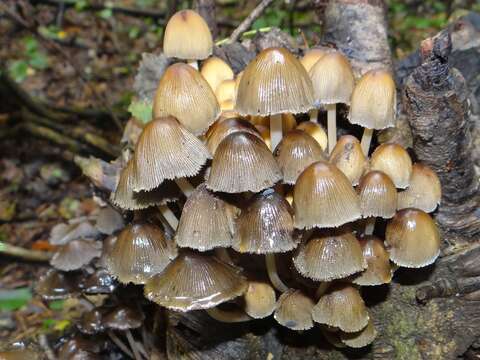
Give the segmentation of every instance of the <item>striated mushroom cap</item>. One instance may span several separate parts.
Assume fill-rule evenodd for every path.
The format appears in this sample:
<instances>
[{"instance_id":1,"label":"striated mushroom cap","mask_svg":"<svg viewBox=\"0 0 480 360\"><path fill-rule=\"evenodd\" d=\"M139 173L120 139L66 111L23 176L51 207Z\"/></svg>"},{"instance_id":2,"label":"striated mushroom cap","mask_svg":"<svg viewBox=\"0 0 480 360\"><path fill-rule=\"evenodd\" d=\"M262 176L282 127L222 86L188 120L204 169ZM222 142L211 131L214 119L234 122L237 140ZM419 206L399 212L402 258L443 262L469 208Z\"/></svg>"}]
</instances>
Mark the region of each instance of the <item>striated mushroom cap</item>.
<instances>
[{"instance_id":1,"label":"striated mushroom cap","mask_svg":"<svg viewBox=\"0 0 480 360\"><path fill-rule=\"evenodd\" d=\"M376 217L389 218L393 217L396 211L397 203L397 192L394 184L390 178L384 173L380 171L370 171L362 177L357 189L360 199L360 205L363 217Z\"/></svg>"},{"instance_id":2,"label":"striated mushroom cap","mask_svg":"<svg viewBox=\"0 0 480 360\"><path fill-rule=\"evenodd\" d=\"M274 317L278 323L292 330L300 331L312 328L314 324L312 318L312 311L315 304L312 299L299 290L294 289L290 289L281 295L277 302Z\"/></svg>"},{"instance_id":3,"label":"striated mushroom cap","mask_svg":"<svg viewBox=\"0 0 480 360\"><path fill-rule=\"evenodd\" d=\"M375 150L371 156L370 166L372 170L376 170L381 171L388 175L397 188L403 189L408 187L409 185L412 172L412 161L407 151L401 146L397 144L380 144Z\"/></svg>"},{"instance_id":4,"label":"striated mushroom cap","mask_svg":"<svg viewBox=\"0 0 480 360\"><path fill-rule=\"evenodd\" d=\"M311 71L310 70L318 60L322 57L327 54L327 49L314 48L306 51L302 58L300 59L300 63L303 65L307 72Z\"/></svg>"},{"instance_id":5,"label":"striated mushroom cap","mask_svg":"<svg viewBox=\"0 0 480 360\"><path fill-rule=\"evenodd\" d=\"M356 137L349 135L344 135L339 138L330 156L330 162L335 165L338 169L344 173L354 186L358 184L358 182L368 165L368 161L363 152L360 143Z\"/></svg>"},{"instance_id":6,"label":"striated mushroom cap","mask_svg":"<svg viewBox=\"0 0 480 360\"><path fill-rule=\"evenodd\" d=\"M412 165L412 173L410 179L410 184L408 188L398 194L398 209L411 208L417 208L429 213L434 211L441 202L442 193L440 180L434 171L426 165L418 163Z\"/></svg>"},{"instance_id":7,"label":"striated mushroom cap","mask_svg":"<svg viewBox=\"0 0 480 360\"><path fill-rule=\"evenodd\" d=\"M389 254L385 248L382 240L374 236L364 236L360 241L364 257L367 263L367 269L361 273L354 276L352 282L358 285L365 286L372 286L390 283L393 273L389 258Z\"/></svg>"},{"instance_id":8,"label":"striated mushroom cap","mask_svg":"<svg viewBox=\"0 0 480 360\"><path fill-rule=\"evenodd\" d=\"M230 118L222 121L218 121L213 124L210 128L207 133L206 140L206 144L208 149L212 155L215 155L216 150L223 139L232 133L240 131L246 132L261 138L261 136L255 127L251 123L246 120L239 118Z\"/></svg>"},{"instance_id":9,"label":"striated mushroom cap","mask_svg":"<svg viewBox=\"0 0 480 360\"><path fill-rule=\"evenodd\" d=\"M328 138L326 133L322 126L320 124L309 121L304 121L299 124L296 128L296 129L304 131L315 139L321 147L323 151L326 151L328 143Z\"/></svg>"},{"instance_id":10,"label":"striated mushroom cap","mask_svg":"<svg viewBox=\"0 0 480 360\"><path fill-rule=\"evenodd\" d=\"M64 271L70 271L79 269L95 258L100 256L102 251L102 243L98 241L84 240L77 239L69 242L58 249L50 260L50 264L57 269Z\"/></svg>"},{"instance_id":11,"label":"striated mushroom cap","mask_svg":"<svg viewBox=\"0 0 480 360\"><path fill-rule=\"evenodd\" d=\"M343 343L349 347L354 348L361 348L366 346L372 343L375 339L377 335L377 332L375 328L371 318L366 327L358 332L349 333L343 332L340 333L340 338Z\"/></svg>"},{"instance_id":12,"label":"striated mushroom cap","mask_svg":"<svg viewBox=\"0 0 480 360\"><path fill-rule=\"evenodd\" d=\"M271 315L275 309L276 301L276 296L275 291L272 286L266 283L262 282L254 281L250 281L247 290L244 295L244 301L245 303L244 310L251 318L258 319L265 318Z\"/></svg>"}]
</instances>

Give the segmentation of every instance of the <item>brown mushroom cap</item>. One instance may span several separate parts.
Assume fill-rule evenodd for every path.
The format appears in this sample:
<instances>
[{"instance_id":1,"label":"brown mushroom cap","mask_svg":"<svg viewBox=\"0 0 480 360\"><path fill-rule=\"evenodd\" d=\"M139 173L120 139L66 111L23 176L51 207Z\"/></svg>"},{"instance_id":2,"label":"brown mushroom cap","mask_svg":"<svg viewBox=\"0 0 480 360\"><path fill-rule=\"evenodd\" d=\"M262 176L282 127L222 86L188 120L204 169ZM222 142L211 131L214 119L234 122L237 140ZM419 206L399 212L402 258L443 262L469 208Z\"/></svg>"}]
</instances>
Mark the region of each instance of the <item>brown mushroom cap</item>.
<instances>
[{"instance_id":1,"label":"brown mushroom cap","mask_svg":"<svg viewBox=\"0 0 480 360\"><path fill-rule=\"evenodd\" d=\"M229 80L225 80L220 83L217 87L215 91L215 96L216 96L219 103L221 103L227 101L231 101L233 102L235 98L235 80L231 79Z\"/></svg>"},{"instance_id":2,"label":"brown mushroom cap","mask_svg":"<svg viewBox=\"0 0 480 360\"><path fill-rule=\"evenodd\" d=\"M250 281L247 290L244 295L244 299L245 303L244 310L247 314L253 318L258 319L264 318L270 316L275 309L276 300L276 296L275 291L272 286L266 283L262 282L254 281Z\"/></svg>"},{"instance_id":3,"label":"brown mushroom cap","mask_svg":"<svg viewBox=\"0 0 480 360\"><path fill-rule=\"evenodd\" d=\"M300 130L304 131L310 135L318 142L321 147L323 151L326 151L328 143L328 138L326 133L322 126L320 124L309 121L304 121L299 124L296 128Z\"/></svg>"},{"instance_id":4,"label":"brown mushroom cap","mask_svg":"<svg viewBox=\"0 0 480 360\"><path fill-rule=\"evenodd\" d=\"M344 173L354 186L358 184L358 182L368 165L368 161L363 152L360 143L356 137L349 135L344 135L339 138L330 156L330 162L336 166L340 170Z\"/></svg>"},{"instance_id":5,"label":"brown mushroom cap","mask_svg":"<svg viewBox=\"0 0 480 360\"><path fill-rule=\"evenodd\" d=\"M100 209L96 215L95 222L95 226L101 233L106 235L110 235L124 227L124 220L121 214L111 206L107 206Z\"/></svg>"},{"instance_id":6,"label":"brown mushroom cap","mask_svg":"<svg viewBox=\"0 0 480 360\"><path fill-rule=\"evenodd\" d=\"M283 183L294 185L298 177L303 171L307 167L313 163L320 160L327 160L325 155L322 149L315 139L305 132L300 130L292 130L286 134L280 142L275 150L274 155L279 165L283 175Z\"/></svg>"},{"instance_id":7,"label":"brown mushroom cap","mask_svg":"<svg viewBox=\"0 0 480 360\"><path fill-rule=\"evenodd\" d=\"M76 283L79 281L73 277L71 273L66 273L60 272L54 269L50 269L45 275L41 276L39 280L35 286L35 292L45 300L54 300L65 299L69 297L73 296L77 294L79 289L77 288Z\"/></svg>"},{"instance_id":8,"label":"brown mushroom cap","mask_svg":"<svg viewBox=\"0 0 480 360\"><path fill-rule=\"evenodd\" d=\"M294 198L295 228L308 229L315 227L337 227L351 221L358 219L361 215L359 203L359 199L347 177L333 165L323 161L319 161L307 167L299 177L294 188Z\"/></svg>"},{"instance_id":9,"label":"brown mushroom cap","mask_svg":"<svg viewBox=\"0 0 480 360\"><path fill-rule=\"evenodd\" d=\"M218 121L213 124L210 128L207 133L207 137L206 144L208 149L212 155L215 155L216 150L223 139L232 133L240 131L246 132L261 138L260 134L257 130L251 123L246 120L239 118L230 118L222 121Z\"/></svg>"},{"instance_id":10,"label":"brown mushroom cap","mask_svg":"<svg viewBox=\"0 0 480 360\"><path fill-rule=\"evenodd\" d=\"M335 279L345 278L350 275L361 271L368 267L362 253L362 249L358 240L352 233L345 232L337 235L331 235L319 237L314 237L306 243L301 245L293 260L296 268L302 275L308 278L319 281L331 281Z\"/></svg>"},{"instance_id":11,"label":"brown mushroom cap","mask_svg":"<svg viewBox=\"0 0 480 360\"><path fill-rule=\"evenodd\" d=\"M400 266L412 268L417 268L427 266L433 263L439 255L440 251L440 235L437 227L434 221L428 214L421 210L409 208L400 211L387 223L385 244L390 255L390 259L395 263Z\"/></svg>"},{"instance_id":12,"label":"brown mushroom cap","mask_svg":"<svg viewBox=\"0 0 480 360\"><path fill-rule=\"evenodd\" d=\"M389 259L389 255L383 244L383 241L374 236L366 236L360 239L360 243L363 251L363 256L367 263L367 269L361 273L356 275L352 278L352 282L358 285L365 286L372 286L390 283L393 273Z\"/></svg>"},{"instance_id":13,"label":"brown mushroom cap","mask_svg":"<svg viewBox=\"0 0 480 360\"><path fill-rule=\"evenodd\" d=\"M285 113L285 112L296 113L308 112L313 106L313 90L311 81L305 69L299 61L285 48L269 48L260 52L255 59L248 64L244 71L238 87L236 102L236 110L242 115L260 115L264 116Z\"/></svg>"},{"instance_id":14,"label":"brown mushroom cap","mask_svg":"<svg viewBox=\"0 0 480 360\"><path fill-rule=\"evenodd\" d=\"M202 251L206 251L218 247L228 247L232 246L235 230L235 219L240 210L224 201L206 189L205 184L200 184L188 198L183 208L175 238L177 245L181 247L188 247Z\"/></svg>"},{"instance_id":15,"label":"brown mushroom cap","mask_svg":"<svg viewBox=\"0 0 480 360\"><path fill-rule=\"evenodd\" d=\"M371 156L370 164L371 170L376 170L381 171L388 175L397 188L405 188L409 186L409 184L412 172L412 161L407 151L401 146L397 144L380 144L375 150Z\"/></svg>"},{"instance_id":16,"label":"brown mushroom cap","mask_svg":"<svg viewBox=\"0 0 480 360\"><path fill-rule=\"evenodd\" d=\"M314 48L306 51L304 55L300 60L301 64L303 65L307 72L311 71L310 70L318 60L322 57L327 54L327 50L325 49Z\"/></svg>"},{"instance_id":17,"label":"brown mushroom cap","mask_svg":"<svg viewBox=\"0 0 480 360\"><path fill-rule=\"evenodd\" d=\"M120 330L124 331L125 330L138 328L143 325L145 319L145 315L139 310L130 307L124 306L118 306L103 316L104 326L111 329Z\"/></svg>"},{"instance_id":18,"label":"brown mushroom cap","mask_svg":"<svg viewBox=\"0 0 480 360\"><path fill-rule=\"evenodd\" d=\"M349 347L354 348L361 348L366 346L372 343L375 339L377 335L377 332L375 328L371 319L370 320L365 328L358 332L347 333L343 332L340 333L340 338L343 343Z\"/></svg>"},{"instance_id":19,"label":"brown mushroom cap","mask_svg":"<svg viewBox=\"0 0 480 360\"><path fill-rule=\"evenodd\" d=\"M290 289L281 295L277 302L274 317L278 323L292 330L300 331L303 330L307 330L313 327L312 311L315 304L312 299L299 290Z\"/></svg>"},{"instance_id":20,"label":"brown mushroom cap","mask_svg":"<svg viewBox=\"0 0 480 360\"><path fill-rule=\"evenodd\" d=\"M233 247L237 251L243 253L254 253L261 254L286 252L296 248L298 241L293 235L294 230L291 207L283 197L271 189L268 189L254 196L246 209L243 209L237 220L237 234Z\"/></svg>"},{"instance_id":21,"label":"brown mushroom cap","mask_svg":"<svg viewBox=\"0 0 480 360\"><path fill-rule=\"evenodd\" d=\"M167 266L164 271L148 280L145 286L145 296L152 301L171 310L182 311L187 311L211 308L241 295L246 291L248 284L245 278L241 274L241 269L222 262L214 257L192 252L185 252L177 257L174 261Z\"/></svg>"},{"instance_id":22,"label":"brown mushroom cap","mask_svg":"<svg viewBox=\"0 0 480 360\"><path fill-rule=\"evenodd\" d=\"M234 132L224 138L217 148L212 163L210 174L206 183L208 188L214 191L233 193L248 192L246 191L257 192L272 186L277 182L281 180L281 172L272 154L264 142L259 139L258 137L246 132Z\"/></svg>"},{"instance_id":23,"label":"brown mushroom cap","mask_svg":"<svg viewBox=\"0 0 480 360\"><path fill-rule=\"evenodd\" d=\"M370 171L361 178L357 189L360 199L360 205L363 217L376 217L389 218L393 217L396 211L397 203L397 192L394 184L390 178L384 173L380 171Z\"/></svg>"},{"instance_id":24,"label":"brown mushroom cap","mask_svg":"<svg viewBox=\"0 0 480 360\"><path fill-rule=\"evenodd\" d=\"M313 309L312 316L314 321L326 325L337 327L345 332L357 332L366 327L369 321L369 316L363 300L360 295L359 291L354 287L346 283L337 283L330 286L326 294L323 295Z\"/></svg>"},{"instance_id":25,"label":"brown mushroom cap","mask_svg":"<svg viewBox=\"0 0 480 360\"><path fill-rule=\"evenodd\" d=\"M213 41L211 33L207 24L203 18L199 14L192 10L181 10L174 14L169 20L165 28L164 34L163 49L164 54L168 57L175 57L180 59L189 60L195 59L200 60L205 59L212 54L213 45Z\"/></svg>"},{"instance_id":26,"label":"brown mushroom cap","mask_svg":"<svg viewBox=\"0 0 480 360\"><path fill-rule=\"evenodd\" d=\"M226 80L230 80L234 79L234 74L231 68L225 61L218 57L212 56L203 62L200 72L201 74L209 84L214 92L215 92L218 86L222 81Z\"/></svg>"},{"instance_id":27,"label":"brown mushroom cap","mask_svg":"<svg viewBox=\"0 0 480 360\"><path fill-rule=\"evenodd\" d=\"M95 258L100 256L102 251L102 243L98 241L77 239L69 242L58 249L50 260L50 264L57 269L64 271L70 271L79 269Z\"/></svg>"}]
</instances>

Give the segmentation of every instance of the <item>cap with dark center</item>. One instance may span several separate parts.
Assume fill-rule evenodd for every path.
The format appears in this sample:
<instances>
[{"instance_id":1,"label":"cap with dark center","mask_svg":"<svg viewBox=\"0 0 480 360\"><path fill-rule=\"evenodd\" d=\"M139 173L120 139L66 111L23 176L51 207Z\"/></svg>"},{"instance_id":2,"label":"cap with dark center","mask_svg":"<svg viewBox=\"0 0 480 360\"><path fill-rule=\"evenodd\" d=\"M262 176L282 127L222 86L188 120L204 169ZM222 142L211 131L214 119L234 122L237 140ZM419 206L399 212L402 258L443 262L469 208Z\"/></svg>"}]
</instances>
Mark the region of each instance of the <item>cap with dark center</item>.
<instances>
[{"instance_id":1,"label":"cap with dark center","mask_svg":"<svg viewBox=\"0 0 480 360\"><path fill-rule=\"evenodd\" d=\"M296 129L304 131L314 138L318 143L321 147L323 151L326 151L328 143L328 139L327 135L325 131L321 125L315 122L309 121L304 121L297 125Z\"/></svg>"},{"instance_id":2,"label":"cap with dark center","mask_svg":"<svg viewBox=\"0 0 480 360\"><path fill-rule=\"evenodd\" d=\"M208 83L197 70L187 64L177 63L168 67L160 80L155 96L153 104L153 118L168 116L173 116L178 119L186 129L197 135L204 134L208 128L218 117L220 113L220 108L215 94Z\"/></svg>"},{"instance_id":3,"label":"cap with dark center","mask_svg":"<svg viewBox=\"0 0 480 360\"><path fill-rule=\"evenodd\" d=\"M90 295L107 294L111 294L116 289L118 284L114 278L109 274L107 270L103 269L96 269L94 273L82 277L78 285L81 290L83 294Z\"/></svg>"},{"instance_id":4,"label":"cap with dark center","mask_svg":"<svg viewBox=\"0 0 480 360\"><path fill-rule=\"evenodd\" d=\"M301 64L303 65L307 72L311 71L310 70L318 60L322 57L327 54L327 49L325 49L313 48L306 51L304 55L300 60Z\"/></svg>"},{"instance_id":5,"label":"cap with dark center","mask_svg":"<svg viewBox=\"0 0 480 360\"><path fill-rule=\"evenodd\" d=\"M93 259L100 256L102 251L102 243L98 241L88 240L74 240L60 247L54 254L50 261L51 266L63 271L69 271L76 270L87 264Z\"/></svg>"},{"instance_id":6,"label":"cap with dark center","mask_svg":"<svg viewBox=\"0 0 480 360\"><path fill-rule=\"evenodd\" d=\"M173 262L168 265L164 271L148 280L145 287L145 296L152 301L171 310L186 311L212 308L218 305L241 295L246 291L248 284L245 278L241 274L241 269L228 264L224 263L212 256L189 252L185 252L177 257Z\"/></svg>"},{"instance_id":7,"label":"cap with dark center","mask_svg":"<svg viewBox=\"0 0 480 360\"><path fill-rule=\"evenodd\" d=\"M274 317L278 323L292 330L300 331L303 330L307 330L313 327L312 310L315 304L313 300L299 290L290 289L281 295L277 302Z\"/></svg>"},{"instance_id":8,"label":"cap with dark center","mask_svg":"<svg viewBox=\"0 0 480 360\"><path fill-rule=\"evenodd\" d=\"M370 171L362 177L357 189L360 199L360 205L363 217L376 217L389 218L393 217L396 211L397 203L397 192L394 184L390 178L384 173L380 171Z\"/></svg>"},{"instance_id":9,"label":"cap with dark center","mask_svg":"<svg viewBox=\"0 0 480 360\"><path fill-rule=\"evenodd\" d=\"M375 339L377 335L377 332L375 328L371 319L370 320L365 328L358 332L347 333L343 332L340 333L340 338L343 343L349 347L354 348L361 348L366 346L372 343Z\"/></svg>"},{"instance_id":10,"label":"cap with dark center","mask_svg":"<svg viewBox=\"0 0 480 360\"><path fill-rule=\"evenodd\" d=\"M393 273L389 259L389 255L384 246L383 241L376 237L372 236L366 236L360 239L360 243L363 251L363 256L367 263L367 269L361 273L352 277L352 282L358 285L365 286L372 286L390 283Z\"/></svg>"},{"instance_id":11,"label":"cap with dark center","mask_svg":"<svg viewBox=\"0 0 480 360\"><path fill-rule=\"evenodd\" d=\"M234 132L223 139L217 148L213 159L210 173L206 184L210 190L231 193L236 193L249 191L254 192L258 192L264 189L272 186L277 182L281 180L281 172L272 154L269 150L265 143L256 136L245 132Z\"/></svg>"},{"instance_id":12,"label":"cap with dark center","mask_svg":"<svg viewBox=\"0 0 480 360\"><path fill-rule=\"evenodd\" d=\"M440 253L440 235L437 227L434 221L428 214L421 210L409 208L401 210L387 223L385 243L390 254L390 259L399 266L414 268L424 267L433 263Z\"/></svg>"},{"instance_id":13,"label":"cap with dark center","mask_svg":"<svg viewBox=\"0 0 480 360\"><path fill-rule=\"evenodd\" d=\"M365 156L360 145L360 143L356 137L349 135L345 135L339 138L330 156L330 162L343 172L351 182L353 185L357 185L361 176L364 172L368 165L368 160Z\"/></svg>"},{"instance_id":14,"label":"cap with dark center","mask_svg":"<svg viewBox=\"0 0 480 360\"><path fill-rule=\"evenodd\" d=\"M72 296L76 295L78 291L76 284L78 280L68 273L64 273L57 271L54 269L50 269L45 275L41 276L38 282L35 287L35 292L45 300L54 300L65 299Z\"/></svg>"},{"instance_id":15,"label":"cap with dark center","mask_svg":"<svg viewBox=\"0 0 480 360\"><path fill-rule=\"evenodd\" d=\"M110 206L107 206L99 210L99 211L96 215L96 221L95 225L98 230L102 233L106 235L110 235L124 227L124 221L122 215L117 211Z\"/></svg>"},{"instance_id":16,"label":"cap with dark center","mask_svg":"<svg viewBox=\"0 0 480 360\"><path fill-rule=\"evenodd\" d=\"M135 181L134 191L147 191L157 187L164 181L184 177L195 176L210 157L208 150L202 142L189 132L173 117L159 118L149 123L144 129L140 137L136 147L134 159Z\"/></svg>"},{"instance_id":17,"label":"cap with dark center","mask_svg":"<svg viewBox=\"0 0 480 360\"><path fill-rule=\"evenodd\" d=\"M335 279L343 278L363 270L368 266L363 256L360 244L353 234L348 232L336 235L332 235L319 237L314 237L306 243L301 245L293 260L296 268L302 275L308 278L319 281L331 281Z\"/></svg>"},{"instance_id":18,"label":"cap with dark center","mask_svg":"<svg viewBox=\"0 0 480 360\"><path fill-rule=\"evenodd\" d=\"M366 327L369 321L369 316L363 300L360 295L359 291L354 287L346 283L337 283L330 286L326 294L323 295L313 309L312 316L314 321L323 324L336 327L345 332L357 332Z\"/></svg>"},{"instance_id":19,"label":"cap with dark center","mask_svg":"<svg viewBox=\"0 0 480 360\"><path fill-rule=\"evenodd\" d=\"M376 170L381 171L388 175L397 188L405 188L409 186L409 184L412 172L412 161L407 151L401 146L397 144L380 144L375 150L371 156L370 165L371 170Z\"/></svg>"},{"instance_id":20,"label":"cap with dark center","mask_svg":"<svg viewBox=\"0 0 480 360\"><path fill-rule=\"evenodd\" d=\"M234 80L234 74L231 68L225 61L218 57L212 56L203 62L200 72L201 74L209 84L214 92L215 92L218 86L222 81L227 80Z\"/></svg>"},{"instance_id":21,"label":"cap with dark center","mask_svg":"<svg viewBox=\"0 0 480 360\"><path fill-rule=\"evenodd\" d=\"M333 165L323 161L319 161L306 168L303 173L299 176L294 188L294 199L295 227L302 229L309 229L315 227L337 227L351 221L358 219L361 215L359 203L359 199L347 177L337 168Z\"/></svg>"},{"instance_id":22,"label":"cap with dark center","mask_svg":"<svg viewBox=\"0 0 480 360\"><path fill-rule=\"evenodd\" d=\"M276 298L275 290L269 284L262 282L254 281L250 281L246 292L244 295L244 299L245 303L244 310L247 314L253 318L258 319L264 318L270 316L273 312L275 310Z\"/></svg>"},{"instance_id":23,"label":"cap with dark center","mask_svg":"<svg viewBox=\"0 0 480 360\"><path fill-rule=\"evenodd\" d=\"M282 171L283 177L283 183L294 185L298 177L303 170L311 164L320 160L326 160L326 157L321 147L312 136L301 130L292 130L283 138L275 150L274 155Z\"/></svg>"},{"instance_id":24,"label":"cap with dark center","mask_svg":"<svg viewBox=\"0 0 480 360\"><path fill-rule=\"evenodd\" d=\"M200 184L188 198L183 208L175 238L177 245L181 247L188 247L202 251L210 250L216 247L228 247L232 246L235 230L235 219L240 210L235 207L227 203L206 189L205 184Z\"/></svg>"},{"instance_id":25,"label":"cap with dark center","mask_svg":"<svg viewBox=\"0 0 480 360\"><path fill-rule=\"evenodd\" d=\"M243 119L239 118L230 118L222 121L218 121L213 124L208 131L206 135L207 140L206 143L208 149L212 155L214 155L218 146L224 138L232 133L240 131L246 132L261 138L260 134L253 125L249 122Z\"/></svg>"},{"instance_id":26,"label":"cap with dark center","mask_svg":"<svg viewBox=\"0 0 480 360\"><path fill-rule=\"evenodd\" d=\"M141 310L137 310L130 307L124 306L118 306L103 316L104 322L104 326L111 329L120 330L124 331L130 329L138 328L143 325L144 319L145 321L145 316Z\"/></svg>"}]
</instances>

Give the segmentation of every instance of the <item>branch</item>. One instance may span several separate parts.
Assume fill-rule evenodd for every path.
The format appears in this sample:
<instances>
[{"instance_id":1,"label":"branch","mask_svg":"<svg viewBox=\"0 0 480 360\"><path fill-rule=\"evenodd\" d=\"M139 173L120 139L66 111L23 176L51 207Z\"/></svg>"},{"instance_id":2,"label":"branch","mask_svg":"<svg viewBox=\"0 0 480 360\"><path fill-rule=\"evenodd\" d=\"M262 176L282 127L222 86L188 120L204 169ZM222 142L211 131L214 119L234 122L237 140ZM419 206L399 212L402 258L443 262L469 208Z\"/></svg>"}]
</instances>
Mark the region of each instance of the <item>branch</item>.
<instances>
[{"instance_id":1,"label":"branch","mask_svg":"<svg viewBox=\"0 0 480 360\"><path fill-rule=\"evenodd\" d=\"M22 247L11 245L5 242L0 241L0 254L21 258L25 260L38 261L49 261L52 255L51 253L42 251L26 249Z\"/></svg>"},{"instance_id":2,"label":"branch","mask_svg":"<svg viewBox=\"0 0 480 360\"><path fill-rule=\"evenodd\" d=\"M256 19L259 18L266 9L274 0L262 0L257 6L241 23L232 33L228 41L231 43L238 41L243 33L248 30Z\"/></svg>"}]
</instances>

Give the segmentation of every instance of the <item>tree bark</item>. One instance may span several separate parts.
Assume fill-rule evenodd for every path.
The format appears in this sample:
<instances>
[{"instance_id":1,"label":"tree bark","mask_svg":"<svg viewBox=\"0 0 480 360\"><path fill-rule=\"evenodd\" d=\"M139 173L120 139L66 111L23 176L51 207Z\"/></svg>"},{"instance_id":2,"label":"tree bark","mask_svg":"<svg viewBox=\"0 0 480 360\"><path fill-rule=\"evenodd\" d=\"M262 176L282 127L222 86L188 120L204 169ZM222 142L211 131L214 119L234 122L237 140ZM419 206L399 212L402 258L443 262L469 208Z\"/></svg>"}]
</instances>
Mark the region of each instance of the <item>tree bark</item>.
<instances>
[{"instance_id":1,"label":"tree bark","mask_svg":"<svg viewBox=\"0 0 480 360\"><path fill-rule=\"evenodd\" d=\"M216 20L215 5L215 0L195 0L195 8L198 13L204 18L208 25L212 34L213 39L216 39L218 35L218 28Z\"/></svg>"}]
</instances>

